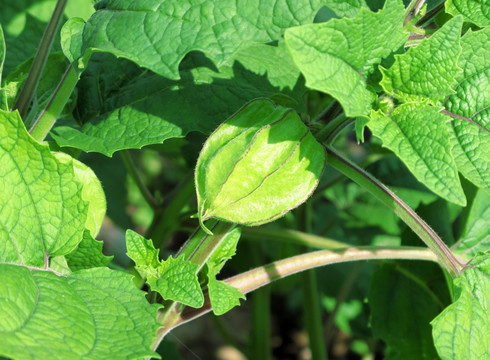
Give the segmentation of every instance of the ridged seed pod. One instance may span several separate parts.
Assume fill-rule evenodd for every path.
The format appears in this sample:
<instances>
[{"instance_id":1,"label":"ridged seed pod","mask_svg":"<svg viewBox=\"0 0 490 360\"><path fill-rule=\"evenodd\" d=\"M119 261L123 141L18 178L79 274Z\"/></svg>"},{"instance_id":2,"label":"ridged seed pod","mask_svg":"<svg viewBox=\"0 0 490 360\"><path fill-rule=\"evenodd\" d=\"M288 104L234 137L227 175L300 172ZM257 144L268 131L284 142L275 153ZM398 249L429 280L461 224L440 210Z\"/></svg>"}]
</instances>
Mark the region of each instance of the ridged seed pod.
<instances>
[{"instance_id":1,"label":"ridged seed pod","mask_svg":"<svg viewBox=\"0 0 490 360\"><path fill-rule=\"evenodd\" d=\"M201 224L206 220L212 218L245 225L259 225L275 220L302 203L308 198L317 185L325 164L325 150L315 139L294 110L275 105L271 100L259 99L249 103L218 127L205 142L197 162L195 177L198 203L198 214Z\"/></svg>"}]
</instances>

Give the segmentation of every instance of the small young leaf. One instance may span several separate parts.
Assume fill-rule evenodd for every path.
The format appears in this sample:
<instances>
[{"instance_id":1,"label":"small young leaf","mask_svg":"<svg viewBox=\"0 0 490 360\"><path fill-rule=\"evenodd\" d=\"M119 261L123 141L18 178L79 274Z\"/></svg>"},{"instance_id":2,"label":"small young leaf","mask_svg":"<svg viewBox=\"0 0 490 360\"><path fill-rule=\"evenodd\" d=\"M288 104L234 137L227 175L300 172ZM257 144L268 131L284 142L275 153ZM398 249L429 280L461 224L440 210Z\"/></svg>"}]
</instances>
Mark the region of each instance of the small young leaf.
<instances>
[{"instance_id":1,"label":"small young leaf","mask_svg":"<svg viewBox=\"0 0 490 360\"><path fill-rule=\"evenodd\" d=\"M461 40L462 52L458 65L464 70L456 77L457 83L454 87L455 93L447 98L444 105L452 117L450 129L453 134L451 138L451 146L454 157L459 170L465 177L479 187L485 189L490 189L490 88L490 27L476 32L469 31Z\"/></svg>"},{"instance_id":2,"label":"small young leaf","mask_svg":"<svg viewBox=\"0 0 490 360\"><path fill-rule=\"evenodd\" d=\"M445 4L446 11L450 14L456 16L460 14L464 16L465 21L471 22L475 24L480 27L489 26L490 24L490 10L489 12L490 3L486 0L447 0Z\"/></svg>"},{"instance_id":3,"label":"small young leaf","mask_svg":"<svg viewBox=\"0 0 490 360\"><path fill-rule=\"evenodd\" d=\"M213 313L216 315L221 315L227 312L237 305L240 305L239 299L245 299L245 296L236 288L222 281L217 280L216 276L221 270L227 261L235 254L238 241L240 237L240 228L234 228L227 237L223 240L218 248L213 253L208 260L206 264L207 268L209 298L212 306Z\"/></svg>"},{"instance_id":4,"label":"small young leaf","mask_svg":"<svg viewBox=\"0 0 490 360\"><path fill-rule=\"evenodd\" d=\"M156 275L149 275L147 281L153 290L158 292L166 300L173 300L192 307L198 308L203 306L204 302L204 298L197 276L198 265L185 260L181 257L174 258L170 256L167 260L163 261L157 269Z\"/></svg>"},{"instance_id":5,"label":"small young leaf","mask_svg":"<svg viewBox=\"0 0 490 360\"><path fill-rule=\"evenodd\" d=\"M375 95L366 88L366 78L374 70L374 66L404 43L407 37L403 32L404 7L400 1L387 1L385 7L377 14L362 8L354 18L334 19L326 23L306 25L288 29L285 33L285 40L295 62L305 77L307 86L313 89L327 93L338 99L344 109L347 116L367 116Z\"/></svg>"},{"instance_id":6,"label":"small young leaf","mask_svg":"<svg viewBox=\"0 0 490 360\"><path fill-rule=\"evenodd\" d=\"M479 252L489 251L490 247L490 195L483 190L479 190L475 196L461 239L457 246L456 251L464 254L470 257L474 256Z\"/></svg>"},{"instance_id":7,"label":"small young leaf","mask_svg":"<svg viewBox=\"0 0 490 360\"><path fill-rule=\"evenodd\" d=\"M154 248L153 243L133 231L128 230L126 234L126 240L128 252L128 256L136 263L135 267L146 280L153 290L158 292L166 300L171 300L179 302L186 305L198 308L202 306L204 302L204 297L197 276L198 265L191 262L187 261L181 256L175 259L171 257L161 263L158 258L158 250Z\"/></svg>"},{"instance_id":8,"label":"small young leaf","mask_svg":"<svg viewBox=\"0 0 490 360\"><path fill-rule=\"evenodd\" d=\"M0 355L15 359L63 359L67 358L102 359L116 358L121 359L132 359L156 356L150 347L157 330L160 326L156 320L158 305L150 305L146 300L143 293L132 284L131 275L103 268L79 271L66 278L57 276L48 271L30 270L24 267L5 264L0 264L0 330L2 337L0 344Z\"/></svg>"},{"instance_id":9,"label":"small young leaf","mask_svg":"<svg viewBox=\"0 0 490 360\"><path fill-rule=\"evenodd\" d=\"M440 113L436 108L409 103L399 106L387 116L379 112L373 112L368 125L373 134L383 140L383 145L393 151L405 164L417 179L438 195L463 207L467 202L459 180L457 169L450 150L448 124L448 117Z\"/></svg>"},{"instance_id":10,"label":"small young leaf","mask_svg":"<svg viewBox=\"0 0 490 360\"><path fill-rule=\"evenodd\" d=\"M82 57L83 53L82 54L83 38L82 36L85 25L85 21L80 18L76 17L74 18L70 18L63 26L61 30L61 46L64 54L70 62L76 65L76 61Z\"/></svg>"},{"instance_id":11,"label":"small young leaf","mask_svg":"<svg viewBox=\"0 0 490 360\"><path fill-rule=\"evenodd\" d=\"M454 302L432 321L434 342L439 355L444 360L475 360L486 359L490 357L490 343L487 338L490 333L490 255L481 254L473 260L470 267L466 268L463 274L453 280L456 290L454 297Z\"/></svg>"},{"instance_id":12,"label":"small young leaf","mask_svg":"<svg viewBox=\"0 0 490 360\"><path fill-rule=\"evenodd\" d=\"M87 204L82 198L82 186L78 181L71 164L64 164L51 154L48 147L40 144L29 136L17 112L8 112L0 111L0 165L0 179L2 184L0 191L0 237L2 248L0 252L0 261L30 266L43 267L50 256L65 255L73 251L82 238L86 220Z\"/></svg>"},{"instance_id":13,"label":"small young leaf","mask_svg":"<svg viewBox=\"0 0 490 360\"><path fill-rule=\"evenodd\" d=\"M395 55L395 62L388 70L381 68L383 75L381 83L386 92L403 101L425 102L436 103L454 92L451 88L456 75L460 70L457 65L458 59L461 52L460 41L461 28L463 21L462 17L456 17L447 22L444 26L428 39L423 40L417 47L411 48L405 53L401 55Z\"/></svg>"},{"instance_id":14,"label":"small young leaf","mask_svg":"<svg viewBox=\"0 0 490 360\"><path fill-rule=\"evenodd\" d=\"M201 223L212 217L231 222L249 225L258 225L275 220L307 199L316 186L325 163L325 152L293 110L276 106L270 101L261 99L249 103L221 125L206 141L197 162L195 178L198 200L198 213Z\"/></svg>"},{"instance_id":15,"label":"small young leaf","mask_svg":"<svg viewBox=\"0 0 490 360\"><path fill-rule=\"evenodd\" d=\"M236 306L240 305L239 299L245 299L245 296L236 288L222 281L218 281L214 276L210 276L208 284L209 296L212 306L213 313L218 316L224 314Z\"/></svg>"},{"instance_id":16,"label":"small young leaf","mask_svg":"<svg viewBox=\"0 0 490 360\"><path fill-rule=\"evenodd\" d=\"M98 241L93 238L88 230L85 230L82 241L78 245L76 249L71 253L66 255L65 257L69 267L73 271L92 268L96 267L106 267L112 259L112 256L108 257L102 253L103 243L102 241Z\"/></svg>"}]
</instances>

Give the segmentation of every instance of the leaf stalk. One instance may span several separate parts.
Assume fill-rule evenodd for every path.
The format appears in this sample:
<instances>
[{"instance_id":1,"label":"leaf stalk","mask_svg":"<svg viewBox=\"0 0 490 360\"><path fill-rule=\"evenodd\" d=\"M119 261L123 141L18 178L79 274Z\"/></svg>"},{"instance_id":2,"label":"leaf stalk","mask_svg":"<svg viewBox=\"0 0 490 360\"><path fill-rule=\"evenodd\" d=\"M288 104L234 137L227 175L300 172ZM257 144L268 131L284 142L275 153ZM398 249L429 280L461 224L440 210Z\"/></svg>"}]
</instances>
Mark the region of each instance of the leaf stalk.
<instances>
[{"instance_id":1,"label":"leaf stalk","mask_svg":"<svg viewBox=\"0 0 490 360\"><path fill-rule=\"evenodd\" d=\"M17 109L22 119L24 119L28 111L31 102L37 87L51 48L52 44L60 23L67 0L58 0L57 2L51 18L45 30L36 54L34 58L27 78L14 106L13 110Z\"/></svg>"}]
</instances>

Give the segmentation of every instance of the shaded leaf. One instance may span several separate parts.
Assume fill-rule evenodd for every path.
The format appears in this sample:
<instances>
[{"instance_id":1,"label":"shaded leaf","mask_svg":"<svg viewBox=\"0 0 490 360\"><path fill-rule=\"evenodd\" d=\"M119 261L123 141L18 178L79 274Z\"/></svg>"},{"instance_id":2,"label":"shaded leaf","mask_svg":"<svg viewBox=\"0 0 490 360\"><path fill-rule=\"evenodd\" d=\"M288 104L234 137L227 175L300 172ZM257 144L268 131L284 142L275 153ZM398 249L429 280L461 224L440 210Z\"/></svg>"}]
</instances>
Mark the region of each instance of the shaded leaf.
<instances>
[{"instance_id":1,"label":"shaded leaf","mask_svg":"<svg viewBox=\"0 0 490 360\"><path fill-rule=\"evenodd\" d=\"M188 52L198 50L204 52L220 68L241 48L258 43L267 43L279 39L285 29L292 26L312 22L316 12L321 6L321 0L301 0L290 2L279 0L255 0L242 3L231 0L194 2L187 0L160 0L149 3L143 0L109 0L100 5L98 10L88 21L83 34L84 51L88 49L110 52L119 57L124 57L161 75L173 79L179 79L178 64ZM133 31L127 32L128 27Z\"/></svg>"},{"instance_id":2,"label":"shaded leaf","mask_svg":"<svg viewBox=\"0 0 490 360\"><path fill-rule=\"evenodd\" d=\"M103 241L98 241L93 238L88 230L86 230L81 241L73 252L65 256L69 267L72 271L76 271L84 269L88 269L96 267L106 267L110 262L113 257L105 256L102 251L103 247Z\"/></svg>"},{"instance_id":3,"label":"shaded leaf","mask_svg":"<svg viewBox=\"0 0 490 360\"><path fill-rule=\"evenodd\" d=\"M265 77L254 74L236 61L232 67L224 67L218 72L209 68L209 61L198 54L194 54L183 63L180 81L169 80L153 73L142 71L132 64L117 62L111 59L93 56L89 68L85 71L80 90L82 98L79 106L83 121L88 121L79 129L62 126L56 128L50 133L59 145L76 147L85 151L95 151L110 156L117 150L132 148L140 148L145 145L160 143L167 139L175 137L183 137L191 131L199 131L208 135L225 118L229 116L250 99L263 96L272 97L281 92L280 88L272 86ZM301 100L301 87L299 91L284 91L286 96ZM285 86L294 83L285 76L278 75L277 81ZM104 99L100 98L98 89L108 90L107 86L114 90ZM91 67L99 58L101 62L92 72ZM270 69L270 64L265 64L259 71ZM107 71L107 67L111 67L111 71ZM255 69L255 63L250 66ZM98 83L99 78L103 79Z\"/></svg>"},{"instance_id":4,"label":"shaded leaf","mask_svg":"<svg viewBox=\"0 0 490 360\"><path fill-rule=\"evenodd\" d=\"M381 338L387 345L386 355L385 359L409 359L418 360L425 359L430 360L438 358L432 340L430 322L433 317L439 313L442 307L437 297L423 280L411 274L406 270L402 272L400 268L396 268L392 265L384 265L373 274L369 295L369 302L372 316L371 325L375 336Z\"/></svg>"}]
</instances>

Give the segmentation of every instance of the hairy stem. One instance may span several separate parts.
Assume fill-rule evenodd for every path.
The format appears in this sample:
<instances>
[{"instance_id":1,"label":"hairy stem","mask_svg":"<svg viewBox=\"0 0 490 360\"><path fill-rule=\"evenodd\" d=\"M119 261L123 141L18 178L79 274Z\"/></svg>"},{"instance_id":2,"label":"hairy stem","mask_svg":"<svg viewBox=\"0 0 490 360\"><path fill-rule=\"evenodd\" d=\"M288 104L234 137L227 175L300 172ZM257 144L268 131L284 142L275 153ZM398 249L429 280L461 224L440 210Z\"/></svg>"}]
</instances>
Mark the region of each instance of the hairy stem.
<instances>
[{"instance_id":1,"label":"hairy stem","mask_svg":"<svg viewBox=\"0 0 490 360\"><path fill-rule=\"evenodd\" d=\"M427 223L422 219L401 199L383 184L359 167L345 158L329 147L325 146L328 155L327 159L327 163L363 187L370 192L391 209L417 234L436 255L441 265L454 277L458 276L464 269L464 265L462 265L447 246Z\"/></svg>"},{"instance_id":2,"label":"hairy stem","mask_svg":"<svg viewBox=\"0 0 490 360\"><path fill-rule=\"evenodd\" d=\"M67 0L58 0L49 23L46 28L35 56L27 78L21 91L13 108L18 110L21 117L24 119L28 111L31 102L37 87L43 70L51 48L52 43L58 28Z\"/></svg>"},{"instance_id":3,"label":"hairy stem","mask_svg":"<svg viewBox=\"0 0 490 360\"><path fill-rule=\"evenodd\" d=\"M321 311L316 273L315 269L311 269L300 274L302 280L301 283L303 299L303 311L309 342L309 346L312 358L320 360L326 360L327 356L323 333L321 317ZM300 229L308 233L312 233L311 222L311 201L307 201L299 210ZM303 249L303 251L307 251L307 249Z\"/></svg>"},{"instance_id":4,"label":"hairy stem","mask_svg":"<svg viewBox=\"0 0 490 360\"><path fill-rule=\"evenodd\" d=\"M183 255L185 259L198 265L197 273L199 273L209 258L213 253L229 235L236 225L234 224L220 222L216 220L210 220L206 225L212 231L214 235L210 235L201 228L197 228L194 234L188 240L180 250L177 256ZM158 320L164 327L158 330L152 349L156 349L166 334L180 322L182 311L186 308L181 304L174 301L165 301L164 308L158 315ZM209 298L206 300L209 302Z\"/></svg>"},{"instance_id":5,"label":"hairy stem","mask_svg":"<svg viewBox=\"0 0 490 360\"><path fill-rule=\"evenodd\" d=\"M39 141L43 141L55 123L69 99L78 81L78 75L72 65L69 65L57 87L51 97L45 109L40 114L29 131L32 137Z\"/></svg>"},{"instance_id":6,"label":"hairy stem","mask_svg":"<svg viewBox=\"0 0 490 360\"><path fill-rule=\"evenodd\" d=\"M352 247L334 250L321 250L303 254L277 261L248 271L225 280L225 282L237 288L244 294L248 293L271 283L272 281L284 278L291 275L322 266L343 262L363 260L398 259L404 259L432 261L437 262L437 257L428 249L422 249L419 247L388 247L363 246L359 247ZM204 306L198 309L190 308L186 308L172 324L172 328L179 326L209 312L211 308L208 295L205 293L205 302ZM168 327L165 332L172 331Z\"/></svg>"},{"instance_id":7,"label":"hairy stem","mask_svg":"<svg viewBox=\"0 0 490 360\"><path fill-rule=\"evenodd\" d=\"M271 313L270 309L271 301L270 287L265 287L260 289L252 294L252 302L251 347L249 358L256 359L271 360L272 358L270 337L271 339ZM249 248L254 263L258 265L265 263L262 254L261 242L253 243Z\"/></svg>"}]
</instances>

